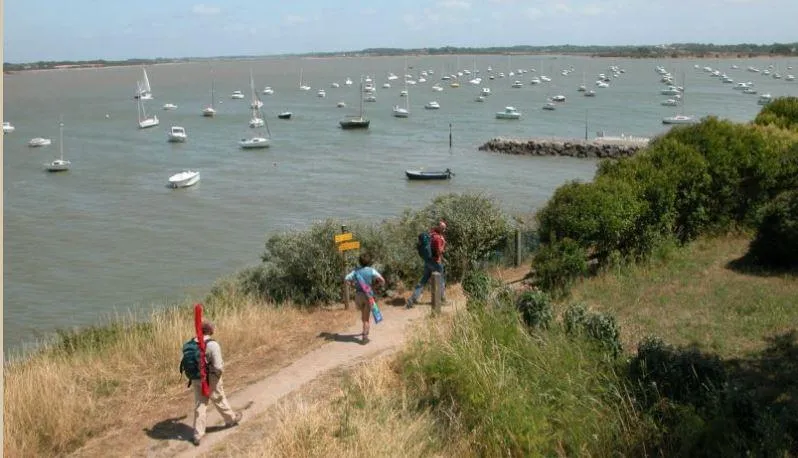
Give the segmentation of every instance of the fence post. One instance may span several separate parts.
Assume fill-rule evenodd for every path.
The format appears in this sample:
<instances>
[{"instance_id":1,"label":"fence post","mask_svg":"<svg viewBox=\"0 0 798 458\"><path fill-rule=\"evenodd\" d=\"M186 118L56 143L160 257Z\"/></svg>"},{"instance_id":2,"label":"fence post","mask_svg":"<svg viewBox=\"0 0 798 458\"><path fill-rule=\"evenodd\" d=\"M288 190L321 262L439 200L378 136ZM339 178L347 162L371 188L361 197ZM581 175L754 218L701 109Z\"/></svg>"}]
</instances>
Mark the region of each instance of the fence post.
<instances>
[{"instance_id":1,"label":"fence post","mask_svg":"<svg viewBox=\"0 0 798 458\"><path fill-rule=\"evenodd\" d=\"M514 263L515 267L519 267L521 264L521 230L517 228L515 232L515 256Z\"/></svg>"},{"instance_id":2,"label":"fence post","mask_svg":"<svg viewBox=\"0 0 798 458\"><path fill-rule=\"evenodd\" d=\"M436 315L440 314L441 302L441 274L438 272L433 272L431 276L431 285L432 307L432 313Z\"/></svg>"},{"instance_id":3,"label":"fence post","mask_svg":"<svg viewBox=\"0 0 798 458\"><path fill-rule=\"evenodd\" d=\"M350 288L348 282L345 280L343 280L342 290L342 294L345 311L349 309L350 297ZM346 252L342 252L342 262L343 278L348 274L347 270L346 261ZM341 225L341 234L346 233L347 229L347 225Z\"/></svg>"}]
</instances>

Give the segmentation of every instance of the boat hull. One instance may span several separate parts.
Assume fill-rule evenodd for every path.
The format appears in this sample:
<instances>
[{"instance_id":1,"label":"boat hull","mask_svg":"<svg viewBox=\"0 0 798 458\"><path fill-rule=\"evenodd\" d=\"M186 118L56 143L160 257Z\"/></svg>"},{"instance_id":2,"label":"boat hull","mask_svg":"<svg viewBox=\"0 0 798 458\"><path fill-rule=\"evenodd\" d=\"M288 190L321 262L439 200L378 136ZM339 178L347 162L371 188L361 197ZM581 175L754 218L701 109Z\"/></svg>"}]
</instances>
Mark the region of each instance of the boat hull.
<instances>
[{"instance_id":1,"label":"boat hull","mask_svg":"<svg viewBox=\"0 0 798 458\"><path fill-rule=\"evenodd\" d=\"M354 119L350 120L343 120L339 123L342 129L368 129L370 124L370 120L360 119Z\"/></svg>"},{"instance_id":2,"label":"boat hull","mask_svg":"<svg viewBox=\"0 0 798 458\"><path fill-rule=\"evenodd\" d=\"M278 114L278 118L281 119L289 119L292 117L292 113L288 112L284 113L282 113Z\"/></svg>"},{"instance_id":3,"label":"boat hull","mask_svg":"<svg viewBox=\"0 0 798 458\"><path fill-rule=\"evenodd\" d=\"M192 186L200 181L200 172L188 171L186 172L181 172L170 177L168 181L168 185L172 188L180 188Z\"/></svg>"},{"instance_id":4,"label":"boat hull","mask_svg":"<svg viewBox=\"0 0 798 458\"><path fill-rule=\"evenodd\" d=\"M269 140L264 138L254 138L250 139L245 139L240 141L239 146L244 149L254 149L269 148L270 144Z\"/></svg>"},{"instance_id":5,"label":"boat hull","mask_svg":"<svg viewBox=\"0 0 798 458\"><path fill-rule=\"evenodd\" d=\"M159 121L158 118L154 116L155 117L145 119L139 122L138 124L140 129L143 129L153 127L159 125Z\"/></svg>"},{"instance_id":6,"label":"boat hull","mask_svg":"<svg viewBox=\"0 0 798 458\"><path fill-rule=\"evenodd\" d=\"M432 171L410 170L405 170L406 177L410 180L426 181L437 180L446 180L451 179L454 174L448 169L442 171Z\"/></svg>"}]
</instances>

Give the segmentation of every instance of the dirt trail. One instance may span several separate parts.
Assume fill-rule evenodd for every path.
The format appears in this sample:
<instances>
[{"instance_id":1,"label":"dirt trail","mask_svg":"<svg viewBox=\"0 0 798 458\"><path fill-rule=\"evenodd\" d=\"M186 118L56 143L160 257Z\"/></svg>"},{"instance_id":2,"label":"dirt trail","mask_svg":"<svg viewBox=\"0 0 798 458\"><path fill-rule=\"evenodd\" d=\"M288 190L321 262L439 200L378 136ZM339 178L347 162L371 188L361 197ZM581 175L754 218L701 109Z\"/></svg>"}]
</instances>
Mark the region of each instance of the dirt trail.
<instances>
[{"instance_id":1,"label":"dirt trail","mask_svg":"<svg viewBox=\"0 0 798 458\"><path fill-rule=\"evenodd\" d=\"M244 414L242 425L254 419L288 395L331 370L352 366L358 362L371 359L381 354L393 352L403 344L412 323L417 322L430 314L430 306L421 304L413 309L408 310L403 307L382 306L384 321L377 325L372 324L369 344L363 345L356 340L361 327L359 323L338 334L331 334L326 337L330 342L308 353L276 373L241 390L227 395L234 410L242 410ZM150 440L146 451L129 451L133 455L144 455L152 457L191 457L203 455L235 433L239 428L220 429L213 425L220 425L224 422L212 406L208 408L208 432L198 447L187 441L190 437L155 439ZM192 415L188 415L178 429L190 435ZM452 306L445 306L444 313L451 310Z\"/></svg>"}]
</instances>

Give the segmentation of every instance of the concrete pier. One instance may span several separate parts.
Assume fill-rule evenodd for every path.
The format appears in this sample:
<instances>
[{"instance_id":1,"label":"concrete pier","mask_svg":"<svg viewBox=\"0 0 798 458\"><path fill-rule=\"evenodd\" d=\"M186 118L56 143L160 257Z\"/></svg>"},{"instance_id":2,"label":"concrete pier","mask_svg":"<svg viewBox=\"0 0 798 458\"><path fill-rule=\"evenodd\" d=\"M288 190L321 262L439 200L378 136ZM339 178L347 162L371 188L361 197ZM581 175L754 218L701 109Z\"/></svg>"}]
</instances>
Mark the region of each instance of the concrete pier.
<instances>
[{"instance_id":1,"label":"concrete pier","mask_svg":"<svg viewBox=\"0 0 798 458\"><path fill-rule=\"evenodd\" d=\"M632 156L648 145L649 139L644 137L627 136L623 135L618 137L600 136L592 140L540 138L526 139L513 139L495 138L478 147L479 151L489 151L507 154L543 156L565 156L581 158L616 158Z\"/></svg>"}]
</instances>

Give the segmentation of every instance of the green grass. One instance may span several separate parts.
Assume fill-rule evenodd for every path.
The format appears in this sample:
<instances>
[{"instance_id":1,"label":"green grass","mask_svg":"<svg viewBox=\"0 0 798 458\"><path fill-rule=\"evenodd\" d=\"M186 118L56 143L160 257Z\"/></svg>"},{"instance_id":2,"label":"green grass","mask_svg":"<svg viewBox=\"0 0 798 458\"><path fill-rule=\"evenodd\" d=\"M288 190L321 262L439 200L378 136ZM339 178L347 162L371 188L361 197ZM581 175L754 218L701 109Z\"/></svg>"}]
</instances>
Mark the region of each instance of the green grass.
<instances>
[{"instance_id":1,"label":"green grass","mask_svg":"<svg viewBox=\"0 0 798 458\"><path fill-rule=\"evenodd\" d=\"M604 275L584 281L575 286L567 302L583 301L592 308L612 313L618 318L625 348L633 350L644 335L655 335L674 345L694 345L701 350L713 352L724 358L745 356L764 347L767 338L787 331L798 323L798 278L794 273L772 274L750 271L734 266L747 250L749 239L746 235L734 235L711 239L702 239L686 247L674 249L665 261L656 261L651 264L613 270Z\"/></svg>"}]
</instances>

